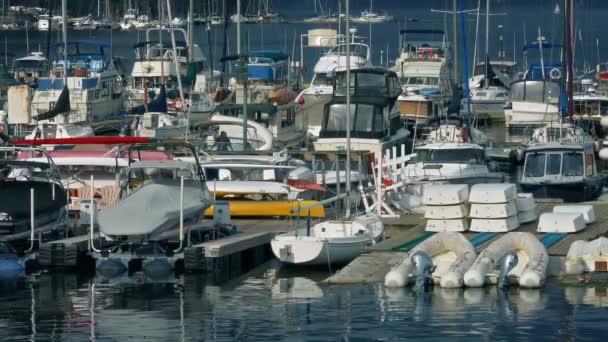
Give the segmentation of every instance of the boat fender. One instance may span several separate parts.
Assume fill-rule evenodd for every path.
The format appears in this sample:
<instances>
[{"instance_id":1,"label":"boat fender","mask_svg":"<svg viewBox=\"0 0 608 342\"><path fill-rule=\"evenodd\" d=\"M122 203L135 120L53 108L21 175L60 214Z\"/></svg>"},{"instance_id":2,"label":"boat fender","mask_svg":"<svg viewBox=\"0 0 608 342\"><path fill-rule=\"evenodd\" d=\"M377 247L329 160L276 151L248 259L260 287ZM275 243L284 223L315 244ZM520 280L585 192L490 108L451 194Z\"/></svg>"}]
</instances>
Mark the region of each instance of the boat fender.
<instances>
[{"instance_id":1,"label":"boat fender","mask_svg":"<svg viewBox=\"0 0 608 342\"><path fill-rule=\"evenodd\" d=\"M419 54L419 57L424 58L428 58L426 59L433 58L433 49L429 48L423 48Z\"/></svg>"},{"instance_id":2,"label":"boat fender","mask_svg":"<svg viewBox=\"0 0 608 342\"><path fill-rule=\"evenodd\" d=\"M561 79L562 75L562 73L560 69L558 68L554 68L550 70L549 74L550 78L554 80Z\"/></svg>"}]
</instances>

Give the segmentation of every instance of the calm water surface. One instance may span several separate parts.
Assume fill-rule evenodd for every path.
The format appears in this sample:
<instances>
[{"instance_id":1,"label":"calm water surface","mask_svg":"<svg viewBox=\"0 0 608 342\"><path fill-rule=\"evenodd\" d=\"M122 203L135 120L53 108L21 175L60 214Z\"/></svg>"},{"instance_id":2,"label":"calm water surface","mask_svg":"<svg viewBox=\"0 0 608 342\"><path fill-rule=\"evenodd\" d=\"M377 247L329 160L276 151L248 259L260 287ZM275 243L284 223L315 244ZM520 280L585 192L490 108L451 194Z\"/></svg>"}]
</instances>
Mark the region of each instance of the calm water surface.
<instances>
[{"instance_id":1,"label":"calm water surface","mask_svg":"<svg viewBox=\"0 0 608 342\"><path fill-rule=\"evenodd\" d=\"M608 330L606 323L608 301L605 288L562 287L551 282L542 290L513 290L503 294L494 288L457 290L437 289L430 293L417 294L407 289L386 289L381 284L367 285L329 286L318 281L328 274L299 270L280 270L275 262L271 262L238 279L216 286L212 285L202 276L190 275L169 282L152 283L140 278L123 279L110 282L68 274L44 274L14 281L1 281L0 286L0 339L4 341L123 341L127 340L138 341L352 341L375 340L490 341L525 340L544 341L603 340Z\"/></svg>"}]
</instances>

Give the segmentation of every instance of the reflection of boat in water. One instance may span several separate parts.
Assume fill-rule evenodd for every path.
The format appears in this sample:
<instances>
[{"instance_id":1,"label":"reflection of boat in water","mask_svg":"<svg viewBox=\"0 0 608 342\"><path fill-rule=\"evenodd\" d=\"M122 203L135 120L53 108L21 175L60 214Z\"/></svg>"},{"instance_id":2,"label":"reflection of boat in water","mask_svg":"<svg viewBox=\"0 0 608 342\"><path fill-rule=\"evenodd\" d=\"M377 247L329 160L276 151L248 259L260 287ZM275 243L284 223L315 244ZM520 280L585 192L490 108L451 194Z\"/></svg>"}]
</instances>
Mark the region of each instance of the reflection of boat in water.
<instances>
[{"instance_id":1,"label":"reflection of boat in water","mask_svg":"<svg viewBox=\"0 0 608 342\"><path fill-rule=\"evenodd\" d=\"M273 299L307 299L322 298L324 294L322 289L318 286L316 282L304 277L293 277L289 278L282 278L276 279L276 281L273 285L271 290Z\"/></svg>"}]
</instances>

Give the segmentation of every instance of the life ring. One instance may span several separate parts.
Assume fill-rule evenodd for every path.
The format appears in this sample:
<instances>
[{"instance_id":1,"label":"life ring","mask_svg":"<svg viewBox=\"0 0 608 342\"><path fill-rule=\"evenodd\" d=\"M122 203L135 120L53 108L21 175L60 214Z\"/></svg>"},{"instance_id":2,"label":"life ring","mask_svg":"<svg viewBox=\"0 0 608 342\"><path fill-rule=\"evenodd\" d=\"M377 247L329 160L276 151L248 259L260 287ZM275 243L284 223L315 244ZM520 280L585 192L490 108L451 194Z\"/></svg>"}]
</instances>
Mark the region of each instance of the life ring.
<instances>
[{"instance_id":1,"label":"life ring","mask_svg":"<svg viewBox=\"0 0 608 342\"><path fill-rule=\"evenodd\" d=\"M181 98L176 98L175 100L174 98L173 104L174 110L178 111L182 111L183 107L183 102Z\"/></svg>"},{"instance_id":2,"label":"life ring","mask_svg":"<svg viewBox=\"0 0 608 342\"><path fill-rule=\"evenodd\" d=\"M549 74L550 78L554 80L561 79L562 74L560 69L558 68L554 68L550 70Z\"/></svg>"},{"instance_id":3,"label":"life ring","mask_svg":"<svg viewBox=\"0 0 608 342\"><path fill-rule=\"evenodd\" d=\"M419 57L424 58L433 58L434 54L433 49L431 48L424 48L420 51L419 56Z\"/></svg>"}]
</instances>

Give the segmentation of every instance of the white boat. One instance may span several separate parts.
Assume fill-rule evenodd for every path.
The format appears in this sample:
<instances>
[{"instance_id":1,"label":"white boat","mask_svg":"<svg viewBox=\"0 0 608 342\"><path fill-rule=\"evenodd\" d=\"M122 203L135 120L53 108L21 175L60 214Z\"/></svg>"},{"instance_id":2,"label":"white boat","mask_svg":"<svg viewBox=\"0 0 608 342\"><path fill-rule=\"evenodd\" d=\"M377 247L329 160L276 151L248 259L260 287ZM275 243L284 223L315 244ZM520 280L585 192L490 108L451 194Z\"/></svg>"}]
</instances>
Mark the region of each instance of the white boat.
<instances>
[{"instance_id":1,"label":"white boat","mask_svg":"<svg viewBox=\"0 0 608 342\"><path fill-rule=\"evenodd\" d=\"M324 30L310 30L308 34L308 47L331 47L324 55L323 54L316 64L313 70L313 77L309 86L298 94L296 101L298 105L297 110L304 113L308 119L308 133L314 139L318 137L321 129L324 105L328 103L332 98L334 89L333 84L336 72L346 68L346 42L339 36L335 30ZM362 40L353 35L350 45L350 66L352 70L363 67L368 67L372 66L369 48Z\"/></svg>"},{"instance_id":2,"label":"white boat","mask_svg":"<svg viewBox=\"0 0 608 342\"><path fill-rule=\"evenodd\" d=\"M389 22L393 20L393 16L386 14L382 15L377 13L373 11L373 0L370 0L370 8L361 12L361 16L357 18L352 18L350 22L359 23L380 23Z\"/></svg>"},{"instance_id":3,"label":"white boat","mask_svg":"<svg viewBox=\"0 0 608 342\"><path fill-rule=\"evenodd\" d=\"M166 85L167 97L167 107L170 114L184 113L189 110L191 124L207 121L216 106L207 94L208 73L207 63L203 52L199 45L193 44L191 57L188 53L188 47L184 42L188 41L186 30L178 28L174 29L175 37L181 41L176 44L177 60L178 68L173 60L173 49L169 37L164 37L162 46L158 41L153 41L155 34L167 35L156 28L146 30L146 41L134 45L136 58L131 72L127 89L128 96L125 105L133 111L154 99L148 97L150 93L160 94L162 85ZM184 93L185 100L179 98L178 85L174 79L180 76L184 81ZM190 68L197 70L193 76Z\"/></svg>"},{"instance_id":4,"label":"white boat","mask_svg":"<svg viewBox=\"0 0 608 342\"><path fill-rule=\"evenodd\" d=\"M464 275L464 281L466 286L471 287L481 287L487 284L498 284L500 275L499 260L506 254L512 252L517 254L517 262L514 268L507 270L508 273L503 275L509 283L515 283L524 288L538 288L543 286L545 282L549 260L548 254L543 244L532 233L518 232L509 232L493 242L485 249L480 253L472 266Z\"/></svg>"},{"instance_id":5,"label":"white boat","mask_svg":"<svg viewBox=\"0 0 608 342\"><path fill-rule=\"evenodd\" d=\"M540 64L530 64L522 79L512 83L510 87L510 100L511 106L505 109L505 123L510 134L519 134L527 128L543 126L552 123L558 123L560 116L560 98L562 94L562 66L561 62L553 62L544 60L542 54L553 49L561 48L560 45L551 44L539 38L538 42L534 42L527 45L525 50L529 53L534 50L540 50Z\"/></svg>"},{"instance_id":6,"label":"white boat","mask_svg":"<svg viewBox=\"0 0 608 342\"><path fill-rule=\"evenodd\" d=\"M351 221L325 221L311 227L308 233L306 228L278 235L270 242L274 255L282 262L291 264L308 265L331 265L348 263L360 255L365 248L374 244L383 237L384 228L380 218L376 214L371 213L356 217Z\"/></svg>"},{"instance_id":7,"label":"white boat","mask_svg":"<svg viewBox=\"0 0 608 342\"><path fill-rule=\"evenodd\" d=\"M445 41L444 32L440 30L429 30L409 29L400 31L401 45L400 54L392 68L400 78L404 93L398 99L400 113L408 125L425 125L429 118L446 115L448 107L451 103L453 94L450 78L450 62L449 47ZM412 36L425 37L423 42L412 39ZM438 36L442 40L437 40Z\"/></svg>"},{"instance_id":8,"label":"white boat","mask_svg":"<svg viewBox=\"0 0 608 342\"><path fill-rule=\"evenodd\" d=\"M431 276L432 282L446 288L461 288L464 284L463 275L473 264L477 256L474 248L470 241L460 233L446 232L440 232L425 240L415 247L394 267L386 274L384 284L388 287L403 287L416 282L416 277L421 276ZM417 274L416 266L412 261L412 257L419 251L423 252L429 256L435 268L432 274Z\"/></svg>"},{"instance_id":9,"label":"white boat","mask_svg":"<svg viewBox=\"0 0 608 342\"><path fill-rule=\"evenodd\" d=\"M94 127L106 127L115 129L119 127L124 102L121 76L122 72L113 58L110 54L111 46L107 43L101 41L85 40L67 41L68 50L67 69L64 65L63 52L65 44L61 42L56 44L57 57L52 64L52 76L40 77L37 81L37 86L31 101L31 111L30 124L53 122L63 124L82 124ZM61 113L58 108L65 90L68 90L67 99L69 111ZM19 116L23 114L9 111L9 119L12 114ZM63 80L64 72L67 73L67 85ZM14 110L19 111L21 107L17 105Z\"/></svg>"},{"instance_id":10,"label":"white boat","mask_svg":"<svg viewBox=\"0 0 608 342\"><path fill-rule=\"evenodd\" d=\"M132 8L129 8L125 14L124 13L123 19L120 24L121 31L122 30L129 30L134 28L133 22L137 19L136 10Z\"/></svg>"},{"instance_id":11,"label":"white boat","mask_svg":"<svg viewBox=\"0 0 608 342\"><path fill-rule=\"evenodd\" d=\"M42 52L33 52L28 56L16 59L13 64L12 71L17 82L31 84L35 83L38 78L47 76L50 69L50 64L47 58L43 54Z\"/></svg>"}]
</instances>

